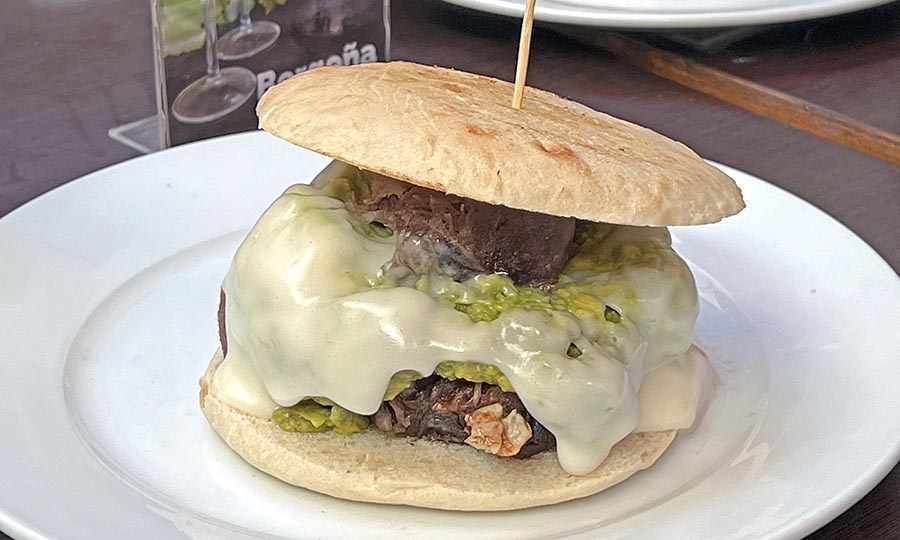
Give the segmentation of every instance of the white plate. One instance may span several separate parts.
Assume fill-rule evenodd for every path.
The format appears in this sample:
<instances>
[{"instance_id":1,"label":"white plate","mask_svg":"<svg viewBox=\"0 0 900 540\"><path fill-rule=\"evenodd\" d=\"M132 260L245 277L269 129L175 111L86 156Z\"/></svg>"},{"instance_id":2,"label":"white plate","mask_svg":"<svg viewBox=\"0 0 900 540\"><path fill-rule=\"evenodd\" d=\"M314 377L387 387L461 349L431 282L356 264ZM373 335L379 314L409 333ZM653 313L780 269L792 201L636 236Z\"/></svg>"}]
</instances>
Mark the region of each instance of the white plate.
<instances>
[{"instance_id":1,"label":"white plate","mask_svg":"<svg viewBox=\"0 0 900 540\"><path fill-rule=\"evenodd\" d=\"M833 219L789 194L738 171L727 169L744 189L748 210L717 225L674 229L677 248L694 267L703 301L697 335L709 352L723 388L697 427L678 437L670 450L653 468L598 496L545 508L505 513L465 514L345 502L286 486L241 462L208 427L197 406L197 380L216 345L216 309L219 285L235 246L263 209L290 183L310 178L326 160L258 132L208 141L137 159L90 175L43 196L0 220L0 458L0 528L18 537L115 539L288 538L518 538L601 535L605 538L800 538L833 518L869 491L896 464L900 450L900 405L895 386L900 377L900 279L869 247Z\"/></svg>"},{"instance_id":2,"label":"white plate","mask_svg":"<svg viewBox=\"0 0 900 540\"><path fill-rule=\"evenodd\" d=\"M534 18L539 21L598 27L641 29L695 29L780 23L817 18L847 13L889 3L894 0L637 0L537 0ZM444 0L449 3L482 11L509 16L521 17L526 0Z\"/></svg>"}]
</instances>

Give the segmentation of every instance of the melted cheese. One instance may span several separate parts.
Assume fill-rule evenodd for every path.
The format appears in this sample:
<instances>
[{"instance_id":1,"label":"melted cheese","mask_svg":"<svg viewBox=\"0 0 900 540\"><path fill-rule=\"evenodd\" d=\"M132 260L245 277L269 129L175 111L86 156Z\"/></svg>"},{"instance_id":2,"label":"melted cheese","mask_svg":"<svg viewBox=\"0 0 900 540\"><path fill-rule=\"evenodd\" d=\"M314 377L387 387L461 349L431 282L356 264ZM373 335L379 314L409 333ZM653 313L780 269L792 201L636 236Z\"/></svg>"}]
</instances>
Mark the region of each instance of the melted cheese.
<instances>
[{"instance_id":1,"label":"melted cheese","mask_svg":"<svg viewBox=\"0 0 900 540\"><path fill-rule=\"evenodd\" d=\"M701 404L710 396L713 389L714 380L705 355L698 347L692 347L686 354L652 370L644 376L638 395L640 415L635 431L642 432L689 428L694 422Z\"/></svg>"},{"instance_id":2,"label":"melted cheese","mask_svg":"<svg viewBox=\"0 0 900 540\"><path fill-rule=\"evenodd\" d=\"M496 366L507 376L528 411L556 436L559 464L570 474L588 474L602 462L613 445L637 428L648 426L659 429L693 420L702 373L694 361L672 363L689 348L698 307L693 279L683 262L671 250L664 269L624 265L605 277L626 281L635 298L616 304L632 330L605 339L596 322L580 320L567 312L507 309L495 321L475 323L446 303L412 287L374 287L382 279L382 268L394 255L395 239L362 234L357 219L348 212L342 202L311 186L292 186L265 212L238 250L224 283L229 351L213 382L221 399L240 410L267 418L275 405L290 406L308 396L323 396L354 412L368 416L378 410L391 375L406 369L428 374L444 360L473 361ZM605 242L633 242L636 235L665 235L665 230L619 227ZM643 381L654 388L676 387L678 399L661 400L638 393ZM571 342L583 352L576 360L565 355ZM670 406L678 408L673 414L663 413ZM651 412L652 419L641 414L641 409Z\"/></svg>"}]
</instances>

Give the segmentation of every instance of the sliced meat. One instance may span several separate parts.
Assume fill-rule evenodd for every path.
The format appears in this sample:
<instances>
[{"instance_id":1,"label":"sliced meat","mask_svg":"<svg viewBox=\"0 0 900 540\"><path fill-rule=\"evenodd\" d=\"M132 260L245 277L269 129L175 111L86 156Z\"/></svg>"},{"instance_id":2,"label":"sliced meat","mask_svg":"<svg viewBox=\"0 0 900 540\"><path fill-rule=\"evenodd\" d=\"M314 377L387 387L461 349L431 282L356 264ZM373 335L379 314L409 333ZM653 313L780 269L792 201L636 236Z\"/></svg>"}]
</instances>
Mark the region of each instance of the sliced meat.
<instances>
[{"instance_id":1,"label":"sliced meat","mask_svg":"<svg viewBox=\"0 0 900 540\"><path fill-rule=\"evenodd\" d=\"M435 270L459 281L478 273L507 273L517 284L545 286L555 283L570 254L575 234L576 220L489 204L412 185L373 173L367 173L370 179L370 193L356 203L364 218L390 225L399 236L398 248L393 262L421 275Z\"/></svg>"},{"instance_id":2,"label":"sliced meat","mask_svg":"<svg viewBox=\"0 0 900 540\"><path fill-rule=\"evenodd\" d=\"M505 392L497 386L484 383L474 383L463 380L450 381L434 375L418 380L391 400L384 403L372 418L375 426L382 431L401 436L422 437L452 443L464 443L469 434L464 416L489 405L498 404L502 406L504 416L515 410L524 418L531 428L532 436L514 457L525 458L555 447L555 437L530 415L516 394L511 392Z\"/></svg>"}]
</instances>

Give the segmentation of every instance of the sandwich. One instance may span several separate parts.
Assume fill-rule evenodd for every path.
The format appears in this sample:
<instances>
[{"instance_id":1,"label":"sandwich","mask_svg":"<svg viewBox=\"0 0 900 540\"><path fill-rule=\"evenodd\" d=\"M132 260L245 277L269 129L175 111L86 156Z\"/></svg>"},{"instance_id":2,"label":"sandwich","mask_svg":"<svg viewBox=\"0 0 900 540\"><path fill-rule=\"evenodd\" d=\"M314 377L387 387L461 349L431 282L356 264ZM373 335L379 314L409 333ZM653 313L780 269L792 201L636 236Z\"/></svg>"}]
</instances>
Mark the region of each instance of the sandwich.
<instances>
[{"instance_id":1,"label":"sandwich","mask_svg":"<svg viewBox=\"0 0 900 540\"><path fill-rule=\"evenodd\" d=\"M544 91L527 87L522 110L510 108L511 83L469 73L402 62L318 68L270 88L257 107L261 127L275 136L334 159L311 183L291 186L267 209L239 247L222 284L219 313L220 345L201 380L200 405L214 431L249 464L291 484L344 499L454 510L507 510L555 503L596 493L653 464L678 433L694 423L715 380L704 353L694 344L699 295L689 267L673 250L666 226L710 224L740 211L745 204L733 180L678 142Z\"/></svg>"}]
</instances>

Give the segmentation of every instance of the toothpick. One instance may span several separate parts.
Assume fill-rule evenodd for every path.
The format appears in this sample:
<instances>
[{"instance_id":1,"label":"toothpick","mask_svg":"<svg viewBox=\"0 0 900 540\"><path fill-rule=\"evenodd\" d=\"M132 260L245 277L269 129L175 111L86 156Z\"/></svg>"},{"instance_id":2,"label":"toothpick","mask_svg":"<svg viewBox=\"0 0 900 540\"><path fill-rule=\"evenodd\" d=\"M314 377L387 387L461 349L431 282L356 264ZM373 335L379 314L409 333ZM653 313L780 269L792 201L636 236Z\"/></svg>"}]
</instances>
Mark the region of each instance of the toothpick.
<instances>
[{"instance_id":1,"label":"toothpick","mask_svg":"<svg viewBox=\"0 0 900 540\"><path fill-rule=\"evenodd\" d=\"M512 102L512 107L516 109L521 109L529 57L534 13L536 0L526 0L526 5L523 20L518 53L514 91Z\"/></svg>"}]
</instances>

